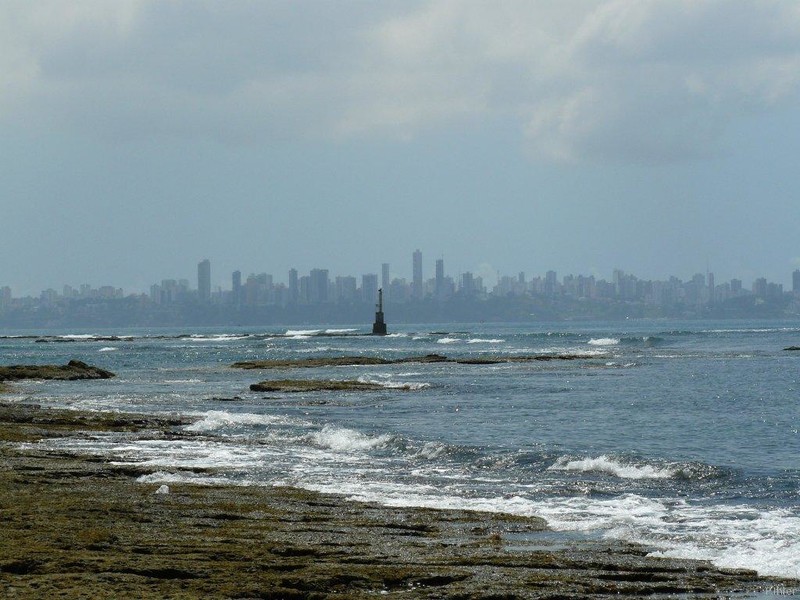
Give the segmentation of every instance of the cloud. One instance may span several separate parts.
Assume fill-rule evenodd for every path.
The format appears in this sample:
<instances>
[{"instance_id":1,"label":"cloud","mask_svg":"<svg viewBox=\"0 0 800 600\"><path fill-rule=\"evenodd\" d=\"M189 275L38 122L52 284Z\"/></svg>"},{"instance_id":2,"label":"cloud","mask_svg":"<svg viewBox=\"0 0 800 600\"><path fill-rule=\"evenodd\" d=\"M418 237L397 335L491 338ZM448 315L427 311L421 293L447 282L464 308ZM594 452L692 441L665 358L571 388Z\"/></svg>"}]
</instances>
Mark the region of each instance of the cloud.
<instances>
[{"instance_id":1,"label":"cloud","mask_svg":"<svg viewBox=\"0 0 800 600\"><path fill-rule=\"evenodd\" d=\"M0 10L0 119L30 127L74 129L114 140L156 136L217 139L230 143L268 143L277 139L387 137L404 141L437 129L502 120L516 123L529 154L540 159L576 162L606 160L661 162L683 160L714 153L731 123L754 114L797 105L800 76L800 7L793 1L668 0L571 2L508 0L489 3L456 1L379 3L204 2L135 0L63 2L5 2Z\"/></svg>"}]
</instances>

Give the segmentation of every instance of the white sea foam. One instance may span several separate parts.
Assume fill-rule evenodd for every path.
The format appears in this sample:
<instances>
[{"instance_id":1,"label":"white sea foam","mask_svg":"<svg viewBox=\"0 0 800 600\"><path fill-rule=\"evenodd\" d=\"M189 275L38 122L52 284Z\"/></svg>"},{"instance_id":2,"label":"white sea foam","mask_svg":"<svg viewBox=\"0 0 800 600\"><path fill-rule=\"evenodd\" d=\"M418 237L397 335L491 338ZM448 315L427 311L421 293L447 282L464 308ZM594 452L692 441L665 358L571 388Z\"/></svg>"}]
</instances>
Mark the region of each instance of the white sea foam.
<instances>
[{"instance_id":1,"label":"white sea foam","mask_svg":"<svg viewBox=\"0 0 800 600\"><path fill-rule=\"evenodd\" d=\"M202 419L186 427L189 431L203 432L214 431L224 428L259 425L287 424L288 420L286 417L248 413L235 413L224 411L209 411L204 413Z\"/></svg>"},{"instance_id":2,"label":"white sea foam","mask_svg":"<svg viewBox=\"0 0 800 600\"><path fill-rule=\"evenodd\" d=\"M99 336L95 334L67 334L65 335L55 336L62 339L85 340L94 339Z\"/></svg>"},{"instance_id":3,"label":"white sea foam","mask_svg":"<svg viewBox=\"0 0 800 600\"><path fill-rule=\"evenodd\" d=\"M287 330L283 335L287 337L304 336L309 336L318 335L324 331L321 329L314 329L310 330Z\"/></svg>"},{"instance_id":4,"label":"white sea foam","mask_svg":"<svg viewBox=\"0 0 800 600\"><path fill-rule=\"evenodd\" d=\"M372 379L366 376L361 376L356 380L362 383L367 383L381 386L390 389L395 389L418 390L430 387L430 384L425 382L405 382L387 381L386 378L390 376L379 375L385 379L381 380Z\"/></svg>"},{"instance_id":5,"label":"white sea foam","mask_svg":"<svg viewBox=\"0 0 800 600\"><path fill-rule=\"evenodd\" d=\"M666 479L676 476L676 470L667 468L661 468L646 464L641 465L625 463L605 455L594 458L588 458L577 460L572 460L568 457L561 457L548 469L554 471L566 471L603 473L626 479Z\"/></svg>"},{"instance_id":6,"label":"white sea foam","mask_svg":"<svg viewBox=\"0 0 800 600\"><path fill-rule=\"evenodd\" d=\"M506 342L504 339L489 339L475 338L467 339L467 343L472 344L481 343L494 344L498 344Z\"/></svg>"},{"instance_id":7,"label":"white sea foam","mask_svg":"<svg viewBox=\"0 0 800 600\"><path fill-rule=\"evenodd\" d=\"M114 347L103 347L98 350L98 352L109 352L118 350L118 348Z\"/></svg>"},{"instance_id":8,"label":"white sea foam","mask_svg":"<svg viewBox=\"0 0 800 600\"><path fill-rule=\"evenodd\" d=\"M398 332L396 333L387 334L385 337L390 338L401 338L408 337L407 333ZM413 338L416 339L418 338Z\"/></svg>"},{"instance_id":9,"label":"white sea foam","mask_svg":"<svg viewBox=\"0 0 800 600\"><path fill-rule=\"evenodd\" d=\"M448 344L455 343L460 341L462 341L457 338L448 337L444 337L437 340L437 343L442 344Z\"/></svg>"},{"instance_id":10,"label":"white sea foam","mask_svg":"<svg viewBox=\"0 0 800 600\"><path fill-rule=\"evenodd\" d=\"M621 341L617 338L612 338L609 337L605 338L593 338L588 341L588 345L599 346L607 346L618 345Z\"/></svg>"},{"instance_id":11,"label":"white sea foam","mask_svg":"<svg viewBox=\"0 0 800 600\"><path fill-rule=\"evenodd\" d=\"M343 334L356 332L359 330L355 328L342 328L338 329L326 329L325 332L327 334L334 335L339 334Z\"/></svg>"},{"instance_id":12,"label":"white sea foam","mask_svg":"<svg viewBox=\"0 0 800 600\"><path fill-rule=\"evenodd\" d=\"M326 425L320 431L310 434L310 440L318 446L341 452L356 452L369 450L377 448L384 448L394 437L387 434L376 436L369 436L355 430Z\"/></svg>"},{"instance_id":13,"label":"white sea foam","mask_svg":"<svg viewBox=\"0 0 800 600\"><path fill-rule=\"evenodd\" d=\"M251 336L247 335L223 334L214 334L210 335L200 334L192 334L189 339L194 342L207 342L209 341L214 342L235 341L247 339Z\"/></svg>"}]
</instances>

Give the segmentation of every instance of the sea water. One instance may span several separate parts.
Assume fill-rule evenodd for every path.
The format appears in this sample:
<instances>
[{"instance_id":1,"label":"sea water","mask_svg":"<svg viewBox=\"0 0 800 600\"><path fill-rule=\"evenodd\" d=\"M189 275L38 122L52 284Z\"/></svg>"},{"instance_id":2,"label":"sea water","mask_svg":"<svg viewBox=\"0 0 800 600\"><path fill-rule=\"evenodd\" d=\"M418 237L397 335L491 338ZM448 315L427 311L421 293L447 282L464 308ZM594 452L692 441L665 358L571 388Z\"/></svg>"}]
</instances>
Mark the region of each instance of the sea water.
<instances>
[{"instance_id":1,"label":"sea water","mask_svg":"<svg viewBox=\"0 0 800 600\"><path fill-rule=\"evenodd\" d=\"M800 322L627 321L603 323L419 325L393 327L389 337L372 337L367 327L255 328L33 332L5 332L0 341L1 364L62 363L75 358L116 372L116 379L80 382L20 382L5 399L62 408L189 415L196 419L177 440L122 433L90 434L41 442L57 449L150 468L141 483L157 485L183 481L251 485L290 485L388 505L460 508L544 517L553 530L644 543L658 556L706 559L721 567L756 569L760 574L800 578L800 353L784 350L800 343ZM431 353L460 358L542 355L578 357L570 360L477 364L437 363L260 371L231 369L233 361L359 355L400 358ZM350 379L380 384L378 392L250 393L249 384L268 378Z\"/></svg>"}]
</instances>

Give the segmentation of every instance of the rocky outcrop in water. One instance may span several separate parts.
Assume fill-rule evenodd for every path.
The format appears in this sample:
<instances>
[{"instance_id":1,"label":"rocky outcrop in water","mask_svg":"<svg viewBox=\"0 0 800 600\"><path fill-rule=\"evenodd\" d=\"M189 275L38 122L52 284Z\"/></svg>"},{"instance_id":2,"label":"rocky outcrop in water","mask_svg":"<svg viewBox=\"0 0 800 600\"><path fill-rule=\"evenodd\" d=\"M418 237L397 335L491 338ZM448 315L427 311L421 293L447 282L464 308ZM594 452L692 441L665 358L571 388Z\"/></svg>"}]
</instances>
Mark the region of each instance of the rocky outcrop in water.
<instances>
[{"instance_id":1,"label":"rocky outcrop in water","mask_svg":"<svg viewBox=\"0 0 800 600\"><path fill-rule=\"evenodd\" d=\"M243 361L232 364L231 368L252 369L316 368L323 367L388 365L397 364L450 363L472 365L511 363L542 362L557 360L565 360L590 359L591 357L573 354L552 354L513 356L484 356L452 358L437 354L407 357L396 359L386 359L378 357L360 356L314 357L310 358Z\"/></svg>"},{"instance_id":2,"label":"rocky outcrop in water","mask_svg":"<svg viewBox=\"0 0 800 600\"><path fill-rule=\"evenodd\" d=\"M30 379L55 380L72 380L105 379L115 377L114 373L85 363L77 360L72 360L65 365L16 365L0 367L0 382L15 381Z\"/></svg>"},{"instance_id":3,"label":"rocky outcrop in water","mask_svg":"<svg viewBox=\"0 0 800 600\"><path fill-rule=\"evenodd\" d=\"M373 391L387 389L377 383L364 382L353 380L285 380L270 380L250 385L250 391L263 392L305 392L328 391Z\"/></svg>"}]
</instances>

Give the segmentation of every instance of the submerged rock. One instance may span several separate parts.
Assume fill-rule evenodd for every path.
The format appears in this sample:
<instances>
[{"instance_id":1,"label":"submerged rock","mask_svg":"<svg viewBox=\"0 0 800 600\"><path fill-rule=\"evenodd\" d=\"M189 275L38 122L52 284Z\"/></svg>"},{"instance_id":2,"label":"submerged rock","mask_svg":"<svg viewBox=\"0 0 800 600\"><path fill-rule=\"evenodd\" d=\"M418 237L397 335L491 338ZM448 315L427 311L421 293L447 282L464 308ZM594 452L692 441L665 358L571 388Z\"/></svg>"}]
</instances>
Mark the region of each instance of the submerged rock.
<instances>
[{"instance_id":1,"label":"submerged rock","mask_svg":"<svg viewBox=\"0 0 800 600\"><path fill-rule=\"evenodd\" d=\"M387 389L379 384L352 380L270 380L250 385L250 391L263 392L304 392L327 391L373 391Z\"/></svg>"},{"instance_id":2,"label":"submerged rock","mask_svg":"<svg viewBox=\"0 0 800 600\"><path fill-rule=\"evenodd\" d=\"M97 367L91 366L81 361L71 359L67 365L16 365L0 367L0 382L7 381L15 381L27 379L64 380L105 379L115 377L114 373Z\"/></svg>"},{"instance_id":3,"label":"submerged rock","mask_svg":"<svg viewBox=\"0 0 800 600\"><path fill-rule=\"evenodd\" d=\"M470 365L477 365L532 362L558 360L567 360L588 359L593 357L571 354L552 354L513 356L497 355L455 358L451 358L438 354L429 354L418 356L413 356L396 359L386 359L378 357L356 356L318 357L294 359L241 361L231 364L231 368L252 369L315 368L320 367L345 366L364 366L402 364L452 363Z\"/></svg>"}]
</instances>

